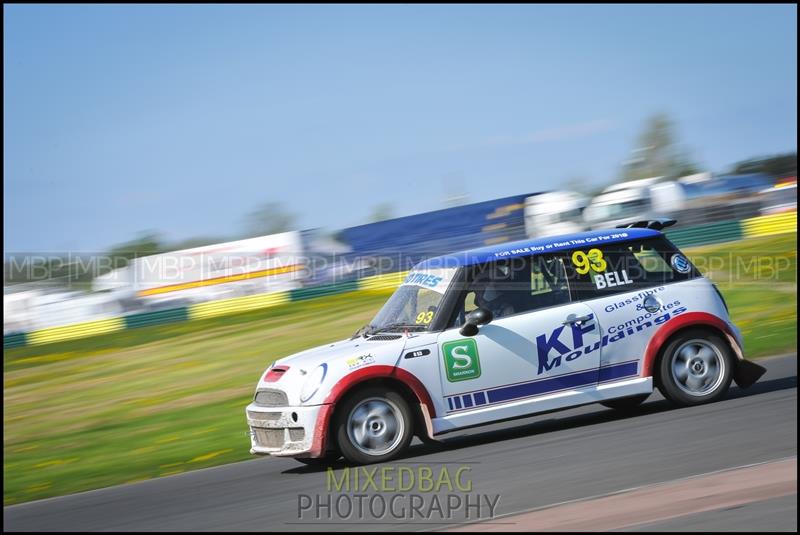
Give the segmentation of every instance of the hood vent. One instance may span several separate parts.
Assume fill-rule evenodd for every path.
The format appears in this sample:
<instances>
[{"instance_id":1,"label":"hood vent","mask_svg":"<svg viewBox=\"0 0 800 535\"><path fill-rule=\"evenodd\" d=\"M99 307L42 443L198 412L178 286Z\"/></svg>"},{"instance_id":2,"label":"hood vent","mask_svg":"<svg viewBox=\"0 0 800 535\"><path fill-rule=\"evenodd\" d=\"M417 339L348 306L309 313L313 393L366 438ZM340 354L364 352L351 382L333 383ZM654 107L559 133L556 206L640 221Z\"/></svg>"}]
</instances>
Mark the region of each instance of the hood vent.
<instances>
[{"instance_id":1,"label":"hood vent","mask_svg":"<svg viewBox=\"0 0 800 535\"><path fill-rule=\"evenodd\" d=\"M367 337L367 341L383 341L394 340L398 339L402 337L402 335L375 335L377 336L372 336L368 338Z\"/></svg>"},{"instance_id":2,"label":"hood vent","mask_svg":"<svg viewBox=\"0 0 800 535\"><path fill-rule=\"evenodd\" d=\"M283 375L289 368L289 366L274 366L269 369L267 373L264 377L264 382L275 382L280 379Z\"/></svg>"}]
</instances>

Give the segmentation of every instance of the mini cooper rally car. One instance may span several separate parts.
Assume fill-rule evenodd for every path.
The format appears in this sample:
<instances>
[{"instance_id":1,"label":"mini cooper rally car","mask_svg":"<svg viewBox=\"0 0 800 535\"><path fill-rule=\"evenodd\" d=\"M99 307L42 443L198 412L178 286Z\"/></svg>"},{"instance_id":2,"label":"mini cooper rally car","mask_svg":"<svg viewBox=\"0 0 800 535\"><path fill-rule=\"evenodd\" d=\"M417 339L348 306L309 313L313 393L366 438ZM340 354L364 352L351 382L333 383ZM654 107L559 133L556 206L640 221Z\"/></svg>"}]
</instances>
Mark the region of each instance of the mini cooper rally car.
<instances>
[{"instance_id":1,"label":"mini cooper rally car","mask_svg":"<svg viewBox=\"0 0 800 535\"><path fill-rule=\"evenodd\" d=\"M675 404L692 405L719 400L734 379L743 389L754 383L766 370L743 359L742 338L718 289L659 231L673 220L638 222L626 228L514 242L428 259L414 268L370 323L349 339L312 349L276 361L258 381L254 401L245 408L251 436L251 453L294 457L309 464L341 457L355 464L389 461L405 449L415 435L425 442L476 426L597 402L615 409L629 409L643 402L656 388Z\"/></svg>"}]
</instances>

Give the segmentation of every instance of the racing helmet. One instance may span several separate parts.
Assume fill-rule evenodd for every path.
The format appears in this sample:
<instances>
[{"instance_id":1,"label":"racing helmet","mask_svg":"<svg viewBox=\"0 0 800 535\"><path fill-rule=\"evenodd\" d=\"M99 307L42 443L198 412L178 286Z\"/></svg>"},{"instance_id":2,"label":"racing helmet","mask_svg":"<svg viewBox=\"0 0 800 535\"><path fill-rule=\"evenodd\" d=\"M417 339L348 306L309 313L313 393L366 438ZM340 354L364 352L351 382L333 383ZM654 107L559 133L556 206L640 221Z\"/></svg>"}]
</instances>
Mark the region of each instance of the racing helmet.
<instances>
[{"instance_id":1,"label":"racing helmet","mask_svg":"<svg viewBox=\"0 0 800 535\"><path fill-rule=\"evenodd\" d=\"M506 304L504 297L508 294L502 290L508 286L512 279L512 274L509 266L501 266L495 265L483 270L477 275L473 281L473 287L475 294L475 303L478 307L485 308L494 312L498 312Z\"/></svg>"}]
</instances>

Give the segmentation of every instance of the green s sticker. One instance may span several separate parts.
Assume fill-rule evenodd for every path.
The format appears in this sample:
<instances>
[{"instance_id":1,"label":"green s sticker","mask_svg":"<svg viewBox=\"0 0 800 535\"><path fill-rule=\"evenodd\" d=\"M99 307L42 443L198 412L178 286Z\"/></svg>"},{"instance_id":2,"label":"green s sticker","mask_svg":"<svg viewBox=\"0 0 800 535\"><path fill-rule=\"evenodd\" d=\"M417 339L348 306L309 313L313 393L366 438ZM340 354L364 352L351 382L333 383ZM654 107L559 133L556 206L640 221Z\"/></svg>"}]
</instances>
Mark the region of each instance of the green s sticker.
<instances>
[{"instance_id":1,"label":"green s sticker","mask_svg":"<svg viewBox=\"0 0 800 535\"><path fill-rule=\"evenodd\" d=\"M477 345L474 339L463 339L444 343L442 347L447 378L449 382L454 382L473 379L480 377L481 371Z\"/></svg>"}]
</instances>

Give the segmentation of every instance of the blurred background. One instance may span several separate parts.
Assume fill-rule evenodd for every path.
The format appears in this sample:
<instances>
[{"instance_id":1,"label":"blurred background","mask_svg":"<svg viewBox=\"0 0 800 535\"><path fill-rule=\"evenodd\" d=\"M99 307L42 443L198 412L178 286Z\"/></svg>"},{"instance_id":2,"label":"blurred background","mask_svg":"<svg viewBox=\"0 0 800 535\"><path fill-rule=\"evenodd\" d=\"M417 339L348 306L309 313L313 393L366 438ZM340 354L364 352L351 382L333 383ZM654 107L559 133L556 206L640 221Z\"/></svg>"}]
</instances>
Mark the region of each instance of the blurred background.
<instances>
[{"instance_id":1,"label":"blurred background","mask_svg":"<svg viewBox=\"0 0 800 535\"><path fill-rule=\"evenodd\" d=\"M193 8L142 6L11 6L5 10L4 335L220 299L336 283L404 269L425 256L505 241L606 227L655 216L676 217L679 229L796 211L796 31L789 7L555 7L408 7L198 6ZM737 236L722 225L705 243Z\"/></svg>"},{"instance_id":2,"label":"blurred background","mask_svg":"<svg viewBox=\"0 0 800 535\"><path fill-rule=\"evenodd\" d=\"M263 366L288 353L349 334L372 316L405 271L424 257L508 241L610 227L653 217L676 218L667 235L722 287L756 357L796 350L797 6L11 6L4 6L4 398L5 402L6 504L245 458L247 451L241 408ZM40 403L57 392L72 410L59 418L57 435ZM199 434L179 441L153 419L167 416ZM105 402L114 401L113 421L149 431L136 435L99 432L112 416ZM349 315L301 337L320 315L339 310ZM185 409L203 392L210 393L189 415ZM758 319L772 327L766 335L753 329ZM119 385L134 366L136 381ZM43 438L58 447L37 450ZM124 460L131 443L140 453Z\"/></svg>"},{"instance_id":3,"label":"blurred background","mask_svg":"<svg viewBox=\"0 0 800 535\"><path fill-rule=\"evenodd\" d=\"M176 309L206 302L313 287L321 295L350 289L357 280L374 281L378 275L402 274L424 258L502 242L607 228L659 217L671 217L679 222L666 233L681 247L733 241L743 236L742 226L759 224L762 235L790 230L796 225L796 153L739 162L727 173L704 171L681 175L688 163L671 160L672 138L669 121L662 115L649 120L639 143L655 143L634 150L632 159L626 162L622 180L600 188L567 183L576 189L553 189L468 204L466 194L447 208L390 219L391 206L377 206L373 222L328 232L322 229L293 229L293 217L278 203L270 203L251 216L253 228L263 228L269 234L188 248L181 247L210 240L192 239L180 245L170 245L152 233L118 246L105 254L6 254L4 300L4 335L148 311Z\"/></svg>"}]
</instances>

